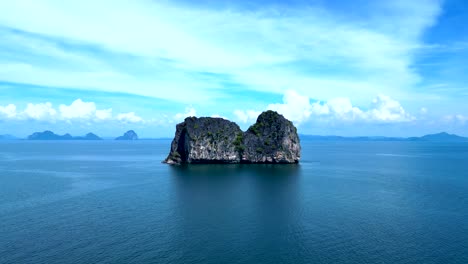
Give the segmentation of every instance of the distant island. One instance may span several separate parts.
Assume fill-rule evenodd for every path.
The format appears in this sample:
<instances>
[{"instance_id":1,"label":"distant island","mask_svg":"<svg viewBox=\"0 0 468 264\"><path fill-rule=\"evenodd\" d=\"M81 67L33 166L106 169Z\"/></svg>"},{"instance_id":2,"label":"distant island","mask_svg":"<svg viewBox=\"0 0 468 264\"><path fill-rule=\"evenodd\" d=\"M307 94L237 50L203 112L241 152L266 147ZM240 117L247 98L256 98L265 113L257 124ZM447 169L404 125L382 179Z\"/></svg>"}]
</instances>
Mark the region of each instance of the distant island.
<instances>
[{"instance_id":1,"label":"distant island","mask_svg":"<svg viewBox=\"0 0 468 264\"><path fill-rule=\"evenodd\" d=\"M298 163L300 159L300 154L301 148L297 130L293 123L274 111L267 111L260 114L255 124L251 126L247 131L243 132L237 124L228 120L221 118L203 117L199 118L195 117L187 117L184 122L177 125L175 136L172 142L170 152L164 162L169 164L198 163L218 163L222 164L233 163Z\"/></svg>"},{"instance_id":2,"label":"distant island","mask_svg":"<svg viewBox=\"0 0 468 264\"><path fill-rule=\"evenodd\" d=\"M29 140L102 140L100 137L92 133L89 133L84 136L73 137L73 136L67 133L68 134L60 135L56 134L51 131L47 130L43 132L36 132L26 138Z\"/></svg>"},{"instance_id":3,"label":"distant island","mask_svg":"<svg viewBox=\"0 0 468 264\"><path fill-rule=\"evenodd\" d=\"M426 135L421 137L416 137L408 138L408 140L413 141L428 141L457 142L468 142L468 138L467 138L452 134L449 134L445 132L442 132L442 133Z\"/></svg>"},{"instance_id":4,"label":"distant island","mask_svg":"<svg viewBox=\"0 0 468 264\"><path fill-rule=\"evenodd\" d=\"M132 130L128 130L130 131L125 132L123 135L116 138L114 139L117 140L138 140L138 136L136 132Z\"/></svg>"},{"instance_id":5,"label":"distant island","mask_svg":"<svg viewBox=\"0 0 468 264\"><path fill-rule=\"evenodd\" d=\"M468 138L452 134L449 134L445 132L441 132L441 133L425 135L421 137L386 137L380 136L370 137L366 136L354 137L330 136L308 135L300 135L300 138L304 140L329 141L415 141L438 142L468 142Z\"/></svg>"}]
</instances>

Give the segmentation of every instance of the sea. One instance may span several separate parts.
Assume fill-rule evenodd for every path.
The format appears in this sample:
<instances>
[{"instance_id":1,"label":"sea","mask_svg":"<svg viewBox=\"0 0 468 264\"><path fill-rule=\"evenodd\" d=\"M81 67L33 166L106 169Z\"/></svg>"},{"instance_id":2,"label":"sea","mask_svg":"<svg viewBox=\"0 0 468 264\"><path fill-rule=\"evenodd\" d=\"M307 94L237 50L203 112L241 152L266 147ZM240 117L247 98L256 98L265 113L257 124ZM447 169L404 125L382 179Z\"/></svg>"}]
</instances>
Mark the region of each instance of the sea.
<instances>
[{"instance_id":1,"label":"sea","mask_svg":"<svg viewBox=\"0 0 468 264\"><path fill-rule=\"evenodd\" d=\"M171 166L161 163L169 151L170 140L118 141L0 141L0 263L24 264L109 263L253 263L393 263L420 263L468 264L468 143L302 141L302 158L298 165L201 165Z\"/></svg>"}]
</instances>

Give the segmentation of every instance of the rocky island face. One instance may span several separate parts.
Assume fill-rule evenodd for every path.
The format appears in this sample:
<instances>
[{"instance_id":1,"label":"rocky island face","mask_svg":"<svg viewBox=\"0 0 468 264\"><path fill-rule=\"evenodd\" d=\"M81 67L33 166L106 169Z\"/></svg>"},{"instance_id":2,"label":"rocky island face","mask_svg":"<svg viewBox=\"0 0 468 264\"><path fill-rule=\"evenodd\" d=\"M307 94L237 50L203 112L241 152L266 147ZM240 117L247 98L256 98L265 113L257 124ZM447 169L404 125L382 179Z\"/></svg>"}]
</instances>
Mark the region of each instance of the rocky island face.
<instances>
[{"instance_id":1,"label":"rocky island face","mask_svg":"<svg viewBox=\"0 0 468 264\"><path fill-rule=\"evenodd\" d=\"M243 132L236 123L220 118L200 117L202 118L190 117L186 118L185 121L177 125L175 136L172 142L170 152L164 162L169 164L200 163L298 163L300 159L300 152L301 150L299 138L296 129L292 123L281 115L273 111L266 111L259 116L256 123L249 128L246 132Z\"/></svg>"}]
</instances>

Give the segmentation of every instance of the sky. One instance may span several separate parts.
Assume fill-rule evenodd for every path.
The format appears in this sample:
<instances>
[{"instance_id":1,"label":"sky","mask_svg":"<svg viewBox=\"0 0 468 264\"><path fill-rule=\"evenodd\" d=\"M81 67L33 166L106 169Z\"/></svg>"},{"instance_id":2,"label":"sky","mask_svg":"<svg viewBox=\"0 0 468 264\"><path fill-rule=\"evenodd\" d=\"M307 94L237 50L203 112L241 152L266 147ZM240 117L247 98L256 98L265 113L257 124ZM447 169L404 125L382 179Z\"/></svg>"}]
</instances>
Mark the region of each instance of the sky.
<instances>
[{"instance_id":1,"label":"sky","mask_svg":"<svg viewBox=\"0 0 468 264\"><path fill-rule=\"evenodd\" d=\"M254 123L259 113L266 110L275 110L294 122L300 134L355 136L416 136L444 131L468 137L468 2L461 0L427 0L357 1L227 0L177 1L124 0L102 1L16 0L0 2L0 133L24 137L36 131L51 130L59 134L70 133L78 136L92 131L101 136L117 136L132 128L142 137L172 137L175 131L175 125L188 116L209 116L226 118L236 122L244 129Z\"/></svg>"}]
</instances>

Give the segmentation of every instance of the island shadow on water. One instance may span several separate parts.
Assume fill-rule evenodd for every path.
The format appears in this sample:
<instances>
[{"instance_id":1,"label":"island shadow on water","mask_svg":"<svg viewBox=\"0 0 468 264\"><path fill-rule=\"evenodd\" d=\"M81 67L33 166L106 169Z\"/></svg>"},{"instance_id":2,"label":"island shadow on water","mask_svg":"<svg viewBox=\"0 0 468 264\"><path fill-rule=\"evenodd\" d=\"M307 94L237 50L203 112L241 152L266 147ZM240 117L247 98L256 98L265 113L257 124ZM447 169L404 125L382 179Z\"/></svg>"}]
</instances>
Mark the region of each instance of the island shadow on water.
<instances>
[{"instance_id":1,"label":"island shadow on water","mask_svg":"<svg viewBox=\"0 0 468 264\"><path fill-rule=\"evenodd\" d=\"M183 164L178 166L169 166L169 171L176 185L191 188L203 188L205 193L215 192L218 190L225 190L231 188L248 188L256 183L263 187L286 188L297 181L301 174L301 166L298 164Z\"/></svg>"},{"instance_id":2,"label":"island shadow on water","mask_svg":"<svg viewBox=\"0 0 468 264\"><path fill-rule=\"evenodd\" d=\"M171 186L173 195L174 211L178 233L173 235L178 238L172 248L181 248L180 256L184 259L196 259L210 256L210 261L204 258L203 263L216 263L216 260L227 259L237 259L242 256L241 262L256 262L266 258L273 260L284 255L284 245L298 240L291 240L291 234L302 234L303 227L297 214L302 212L300 200L301 195L300 186L301 166L297 164L223 164L185 164L178 166L170 166L169 170L172 182ZM273 250L268 256L254 252L260 247L269 248ZM199 240L195 243L191 243L191 248L187 249L185 241L190 241L195 238ZM290 247L299 248L302 246L297 244Z\"/></svg>"},{"instance_id":3,"label":"island shadow on water","mask_svg":"<svg viewBox=\"0 0 468 264\"><path fill-rule=\"evenodd\" d=\"M298 164L284 164L280 165L276 164L184 164L179 166L170 166L169 171L173 182L172 186L175 188L174 193L182 195L178 197L184 200L188 198L194 201L197 199L224 199L228 200L232 199L232 203L223 202L224 205L235 204L243 199L256 200L258 202L265 198L265 202L273 203L276 199L279 202L289 204L289 198L298 194L299 186L299 182L301 175L301 166Z\"/></svg>"},{"instance_id":4,"label":"island shadow on water","mask_svg":"<svg viewBox=\"0 0 468 264\"><path fill-rule=\"evenodd\" d=\"M218 164L182 164L178 166L170 166L170 171L174 173L174 175L183 175L185 176L190 175L199 177L200 176L216 176L218 177L239 175L239 173L248 172L258 176L266 176L270 177L274 176L283 177L298 175L300 170L300 163L286 164Z\"/></svg>"}]
</instances>

